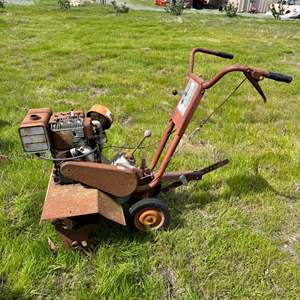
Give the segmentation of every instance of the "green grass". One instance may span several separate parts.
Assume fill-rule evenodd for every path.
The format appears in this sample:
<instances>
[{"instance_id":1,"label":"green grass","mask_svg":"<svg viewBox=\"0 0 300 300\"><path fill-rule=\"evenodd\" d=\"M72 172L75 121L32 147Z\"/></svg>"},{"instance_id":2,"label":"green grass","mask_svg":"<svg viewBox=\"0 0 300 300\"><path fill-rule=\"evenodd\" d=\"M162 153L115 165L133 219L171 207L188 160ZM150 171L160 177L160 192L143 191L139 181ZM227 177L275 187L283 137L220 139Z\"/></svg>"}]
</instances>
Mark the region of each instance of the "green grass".
<instances>
[{"instance_id":1,"label":"green grass","mask_svg":"<svg viewBox=\"0 0 300 300\"><path fill-rule=\"evenodd\" d=\"M123 1L123 2L127 3L129 3L137 6L138 8L142 6L145 7L153 7L155 8L160 7L155 5L155 1L153 0L131 0L129 1ZM122 1L119 2L123 3L122 2Z\"/></svg>"},{"instance_id":2,"label":"green grass","mask_svg":"<svg viewBox=\"0 0 300 300\"><path fill-rule=\"evenodd\" d=\"M299 115L300 85L299 80L300 38L298 21L282 22L272 20L189 14L180 18L153 12L133 12L123 15L116 15L108 8L89 6L62 12L52 2L28 7L8 7L0 12L0 153L8 156L9 160L0 164L0 299L282 299L300 299L300 216ZM90 258L77 252L64 249L50 224L38 225L51 167L50 163L27 157L23 154L18 137L17 129L27 110L32 107L50 107L57 111L79 108L87 110L93 103L101 103L111 108L115 116L115 123L108 133L109 144L136 144L146 128L153 131L153 142L158 139L178 99L170 94L173 88L182 89L185 84L189 51L198 46L235 53L238 62L293 75L295 80L289 85L268 80L261 83L270 101L265 106L249 83L244 84L237 94L195 137L192 145L184 143L169 167L170 170L191 170L205 166L227 156L231 161L230 165L206 176L204 180L161 197L170 207L172 218L169 230L152 234L132 233L126 228L108 222L99 233L100 242L97 250ZM188 133L228 94L241 79L240 74L226 78L212 90L208 92L188 129ZM212 57L202 57L197 60L198 70L208 78L217 70L232 62ZM57 257L52 255L47 244L47 237L54 239L58 249ZM149 162L153 149L141 151Z\"/></svg>"}]
</instances>

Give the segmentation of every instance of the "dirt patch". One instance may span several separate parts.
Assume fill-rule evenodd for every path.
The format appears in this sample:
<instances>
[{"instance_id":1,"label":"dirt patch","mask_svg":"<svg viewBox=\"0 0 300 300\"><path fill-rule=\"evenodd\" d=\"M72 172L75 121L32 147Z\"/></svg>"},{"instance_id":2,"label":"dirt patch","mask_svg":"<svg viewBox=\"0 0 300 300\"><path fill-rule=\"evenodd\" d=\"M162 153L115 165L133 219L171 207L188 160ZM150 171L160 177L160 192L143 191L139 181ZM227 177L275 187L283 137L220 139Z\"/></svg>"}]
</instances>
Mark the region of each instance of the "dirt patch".
<instances>
[{"instance_id":1,"label":"dirt patch","mask_svg":"<svg viewBox=\"0 0 300 300\"><path fill-rule=\"evenodd\" d=\"M108 94L111 90L109 88L101 87L100 87L95 86L91 88L91 93L95 96L99 96Z\"/></svg>"},{"instance_id":2,"label":"dirt patch","mask_svg":"<svg viewBox=\"0 0 300 300\"><path fill-rule=\"evenodd\" d=\"M197 140L197 138L190 135L183 135L183 137L179 144L178 148L176 153L183 154L194 153L198 153L207 158L213 161L219 161L225 159L225 154L220 151L213 145L203 140Z\"/></svg>"},{"instance_id":3,"label":"dirt patch","mask_svg":"<svg viewBox=\"0 0 300 300\"><path fill-rule=\"evenodd\" d=\"M300 194L300 180L299 182L295 182L293 186L293 188L294 192L298 194L299 192Z\"/></svg>"},{"instance_id":4,"label":"dirt patch","mask_svg":"<svg viewBox=\"0 0 300 300\"><path fill-rule=\"evenodd\" d=\"M63 93L82 93L88 91L88 88L84 87L76 86L69 86L71 87L67 87L63 89Z\"/></svg>"},{"instance_id":5,"label":"dirt patch","mask_svg":"<svg viewBox=\"0 0 300 300\"><path fill-rule=\"evenodd\" d=\"M289 235L286 240L282 248L283 251L286 252L292 256L296 258L297 262L300 263L300 258L299 254L295 251L295 247L298 242L300 242L300 230L297 230L297 231Z\"/></svg>"},{"instance_id":6,"label":"dirt patch","mask_svg":"<svg viewBox=\"0 0 300 300\"><path fill-rule=\"evenodd\" d=\"M159 70L158 69L157 74L158 76L170 74L170 70L166 68L163 68Z\"/></svg>"},{"instance_id":7,"label":"dirt patch","mask_svg":"<svg viewBox=\"0 0 300 300\"><path fill-rule=\"evenodd\" d=\"M121 115L119 118L119 123L120 123L122 127L127 128L131 127L133 124L135 120L133 120L135 119L131 117L126 115Z\"/></svg>"},{"instance_id":8,"label":"dirt patch","mask_svg":"<svg viewBox=\"0 0 300 300\"><path fill-rule=\"evenodd\" d=\"M181 292L177 285L177 275L175 271L169 267L159 267L159 269L158 270L161 275L163 279L166 290L166 295L167 299L178 299L181 293Z\"/></svg>"},{"instance_id":9,"label":"dirt patch","mask_svg":"<svg viewBox=\"0 0 300 300\"><path fill-rule=\"evenodd\" d=\"M75 100L69 99L60 99L56 100L57 103L70 106L75 106L76 104Z\"/></svg>"},{"instance_id":10,"label":"dirt patch","mask_svg":"<svg viewBox=\"0 0 300 300\"><path fill-rule=\"evenodd\" d=\"M35 93L36 91L36 95L40 97L49 95L57 93L57 90L51 88L47 86L42 86L44 87L40 87L36 88Z\"/></svg>"}]
</instances>

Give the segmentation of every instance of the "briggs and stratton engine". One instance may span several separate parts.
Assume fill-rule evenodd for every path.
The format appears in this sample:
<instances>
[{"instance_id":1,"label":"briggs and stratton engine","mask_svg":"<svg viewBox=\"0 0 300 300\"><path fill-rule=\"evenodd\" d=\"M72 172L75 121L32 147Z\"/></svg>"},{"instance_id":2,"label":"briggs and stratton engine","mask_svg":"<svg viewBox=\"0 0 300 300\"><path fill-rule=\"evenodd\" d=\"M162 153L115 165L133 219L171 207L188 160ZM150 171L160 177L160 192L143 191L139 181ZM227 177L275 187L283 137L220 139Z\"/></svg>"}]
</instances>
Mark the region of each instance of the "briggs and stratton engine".
<instances>
[{"instance_id":1,"label":"briggs and stratton engine","mask_svg":"<svg viewBox=\"0 0 300 300\"><path fill-rule=\"evenodd\" d=\"M105 132L111 125L113 121L112 113L105 106L99 105L94 105L85 115L83 111L74 111L54 113L48 108L40 109L30 109L28 112L21 125L19 131L24 150L27 153L34 154L41 158L53 161L54 165L53 176L55 182L61 184L74 183L74 181L63 176L60 171L60 166L62 162L69 160L73 160L101 162L101 154L103 146L107 141ZM47 152L51 154L50 158L45 156Z\"/></svg>"}]
</instances>

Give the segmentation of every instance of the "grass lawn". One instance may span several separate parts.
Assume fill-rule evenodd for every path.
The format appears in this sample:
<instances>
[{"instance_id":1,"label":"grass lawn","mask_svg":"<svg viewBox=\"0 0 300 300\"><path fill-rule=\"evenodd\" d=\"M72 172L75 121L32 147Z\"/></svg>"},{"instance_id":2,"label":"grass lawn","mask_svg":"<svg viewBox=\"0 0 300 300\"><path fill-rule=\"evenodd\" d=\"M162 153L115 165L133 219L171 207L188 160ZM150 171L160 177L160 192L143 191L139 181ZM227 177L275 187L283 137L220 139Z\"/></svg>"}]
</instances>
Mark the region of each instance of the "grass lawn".
<instances>
[{"instance_id":1,"label":"grass lawn","mask_svg":"<svg viewBox=\"0 0 300 300\"><path fill-rule=\"evenodd\" d=\"M179 18L156 12L132 12L118 16L108 8L88 6L61 13L55 1L33 6L21 7L7 6L0 14L0 153L10 158L0 164L0 299L278 299L300 299L300 166L299 162L300 66L300 23L296 21L283 22L270 19L230 18L215 15L191 14ZM16 129L30 107L52 107L55 112L76 108L88 109L94 103L106 104L114 113L116 122L108 132L109 145L136 144L146 128L153 131L152 143L158 139L178 99L170 94L173 88L182 89L185 84L189 51L193 47L204 47L236 53L235 61L292 75L295 81L290 85L265 79L261 84L270 102L264 104L251 86L246 82L237 93L194 138L193 144L183 143L168 170L192 170L203 167L225 157L231 160L230 165L206 176L203 181L181 188L175 194L161 195L171 210L172 220L168 230L151 234L133 233L124 227L107 222L99 234L99 246L91 258L79 252L64 249L51 224L38 225L51 167L50 163L24 156ZM241 75L230 75L207 94L188 129L188 134L230 92L241 79ZM203 56L197 60L198 70L208 78L217 70L230 62L219 58ZM58 248L57 256L52 255L47 244L48 236L54 240ZM153 152L152 148L139 152L149 160ZM115 151L106 151L110 157Z\"/></svg>"},{"instance_id":2,"label":"grass lawn","mask_svg":"<svg viewBox=\"0 0 300 300\"><path fill-rule=\"evenodd\" d=\"M153 0L131 0L129 1L122 1L124 2L120 1L118 2L123 3L127 3L132 4L137 6L137 8L144 7L152 7L156 8L160 7L155 5L155 1ZM162 8L163 10L163 7Z\"/></svg>"}]
</instances>

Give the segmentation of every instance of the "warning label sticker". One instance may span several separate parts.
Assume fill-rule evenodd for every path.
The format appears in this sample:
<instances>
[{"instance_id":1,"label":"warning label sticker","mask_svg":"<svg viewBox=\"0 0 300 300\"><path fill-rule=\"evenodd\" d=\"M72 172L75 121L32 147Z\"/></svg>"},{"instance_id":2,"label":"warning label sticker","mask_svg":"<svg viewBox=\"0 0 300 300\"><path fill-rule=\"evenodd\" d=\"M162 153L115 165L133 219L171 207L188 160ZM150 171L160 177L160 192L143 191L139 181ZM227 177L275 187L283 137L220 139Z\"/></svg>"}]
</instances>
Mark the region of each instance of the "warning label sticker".
<instances>
[{"instance_id":1,"label":"warning label sticker","mask_svg":"<svg viewBox=\"0 0 300 300\"><path fill-rule=\"evenodd\" d=\"M186 110L190 103L198 87L198 83L196 82L192 79L190 79L185 89L181 99L178 104L177 106L177 110L179 111L182 116L184 115Z\"/></svg>"}]
</instances>

